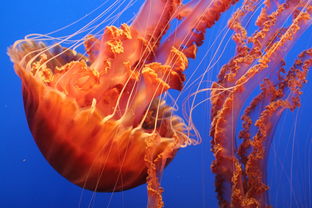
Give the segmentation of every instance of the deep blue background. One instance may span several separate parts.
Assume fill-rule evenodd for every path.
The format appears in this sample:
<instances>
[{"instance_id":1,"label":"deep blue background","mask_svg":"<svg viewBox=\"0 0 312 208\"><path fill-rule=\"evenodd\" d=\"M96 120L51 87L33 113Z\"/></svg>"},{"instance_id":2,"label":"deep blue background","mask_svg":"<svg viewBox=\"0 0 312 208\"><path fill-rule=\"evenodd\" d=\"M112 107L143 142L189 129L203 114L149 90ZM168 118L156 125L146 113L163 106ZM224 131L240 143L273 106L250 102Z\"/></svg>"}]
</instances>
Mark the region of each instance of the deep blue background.
<instances>
[{"instance_id":1,"label":"deep blue background","mask_svg":"<svg viewBox=\"0 0 312 208\"><path fill-rule=\"evenodd\" d=\"M62 207L145 207L147 198L145 185L120 193L104 193L96 194L82 189L70 183L56 172L45 160L34 143L25 118L22 101L20 79L15 75L12 65L6 53L7 47L17 40L30 33L46 33L71 23L93 9L103 1L99 0L91 0L87 1L77 0L57 0L49 1L29 0L27 1L2 1L0 7L0 148L0 207L6 208L25 207L37 208ZM304 86L304 93L302 97L302 107L294 112L285 112L275 132L275 138L270 152L269 169L269 178L271 202L276 207L312 207L312 106L312 85L310 82ZM165 170L162 182L165 191L163 195L166 207L218 207L214 190L214 177L209 167L213 157L210 151L208 132L209 128L209 104L205 103L195 110L193 119L203 138L202 144L181 149L174 160ZM207 76L207 80L215 79L218 69L233 56L233 45L220 46L226 48L225 53L216 55L220 60ZM312 47L311 27L295 46L293 51L286 58L290 63L302 48ZM209 44L225 26L227 17L225 16L208 32L207 37ZM133 16L140 5L140 1L120 19L115 23L118 25ZM203 73L205 64L209 63L209 58L213 57L212 51L201 65L198 74ZM199 52L198 60L204 55L208 47L206 43ZM196 68L198 62L192 61L187 73L188 78L192 69ZM204 98L208 96L209 92L201 94ZM308 79L312 80L311 72ZM182 99L189 95L185 93ZM208 81L205 86L210 86Z\"/></svg>"}]
</instances>

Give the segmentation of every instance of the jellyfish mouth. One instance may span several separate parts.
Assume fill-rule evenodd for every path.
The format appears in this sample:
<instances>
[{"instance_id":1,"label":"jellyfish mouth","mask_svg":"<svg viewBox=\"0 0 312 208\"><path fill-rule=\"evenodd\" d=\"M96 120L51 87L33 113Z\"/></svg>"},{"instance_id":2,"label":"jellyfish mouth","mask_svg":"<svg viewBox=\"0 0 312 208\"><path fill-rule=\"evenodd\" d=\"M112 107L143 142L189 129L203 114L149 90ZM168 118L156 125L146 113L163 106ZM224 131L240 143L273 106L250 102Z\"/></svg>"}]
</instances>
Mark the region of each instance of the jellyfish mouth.
<instances>
[{"instance_id":1,"label":"jellyfish mouth","mask_svg":"<svg viewBox=\"0 0 312 208\"><path fill-rule=\"evenodd\" d=\"M188 141L188 137L184 135L184 124L179 116L173 116L173 109L165 104L163 100L144 92L148 92L138 78L138 73L130 73L128 79L114 81L114 85L109 83L111 77L107 77L105 72L99 73L92 69L88 57L58 45L50 48L44 44L31 41L27 41L10 49L9 54L15 65L16 72L22 80L25 111L30 129L41 152L52 166L63 176L73 183L81 187L95 191L108 192L125 190L147 182L148 169L162 170L173 158L176 151ZM131 67L126 62L124 67ZM143 95L152 97L144 99ZM134 95L139 96L130 100ZM138 91L144 94L138 95Z\"/></svg>"}]
</instances>

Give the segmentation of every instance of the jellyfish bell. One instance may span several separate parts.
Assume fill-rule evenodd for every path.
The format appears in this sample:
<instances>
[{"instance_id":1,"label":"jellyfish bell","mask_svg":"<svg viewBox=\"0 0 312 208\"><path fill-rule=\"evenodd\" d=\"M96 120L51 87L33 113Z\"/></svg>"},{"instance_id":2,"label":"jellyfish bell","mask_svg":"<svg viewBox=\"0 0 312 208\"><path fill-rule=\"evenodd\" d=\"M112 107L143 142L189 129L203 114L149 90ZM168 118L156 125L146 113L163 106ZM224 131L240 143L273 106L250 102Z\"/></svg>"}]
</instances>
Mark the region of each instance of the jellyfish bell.
<instances>
[{"instance_id":1,"label":"jellyfish bell","mask_svg":"<svg viewBox=\"0 0 312 208\"><path fill-rule=\"evenodd\" d=\"M189 140L183 133L184 125L180 118L172 115L172 108L168 107L163 100L156 98L169 86L151 70L155 67L148 63L140 71L134 68L133 61L128 58L131 51L131 44L125 46L122 50L120 46L103 49L105 54L99 54L100 60L93 57L96 41L88 48L89 58L70 50L57 45L51 47L29 40L18 43L9 50L16 72L22 80L25 110L29 126L36 142L42 153L49 162L59 173L72 182L84 188L96 191L119 191L135 187L146 182L148 162L164 167L174 156L177 149ZM90 38L86 40L86 47L94 40ZM124 32L115 27L113 32ZM105 30L104 37L108 32L109 28ZM111 58L102 58L108 54Z\"/></svg>"}]
</instances>

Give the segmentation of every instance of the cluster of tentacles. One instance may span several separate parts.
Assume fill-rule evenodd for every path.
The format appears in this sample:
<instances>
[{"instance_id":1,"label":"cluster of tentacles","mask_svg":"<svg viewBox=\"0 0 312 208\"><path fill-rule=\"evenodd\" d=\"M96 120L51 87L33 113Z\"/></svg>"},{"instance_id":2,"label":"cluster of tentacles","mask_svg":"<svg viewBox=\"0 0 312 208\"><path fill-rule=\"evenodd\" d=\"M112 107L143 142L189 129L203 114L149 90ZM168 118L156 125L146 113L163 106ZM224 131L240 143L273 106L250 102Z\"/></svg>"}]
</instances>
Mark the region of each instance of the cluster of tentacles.
<instances>
[{"instance_id":1,"label":"cluster of tentacles","mask_svg":"<svg viewBox=\"0 0 312 208\"><path fill-rule=\"evenodd\" d=\"M210 135L212 136L212 150L215 156L212 166L212 170L216 175L215 183L220 207L269 207L267 192L269 188L266 184L266 169L268 154L273 137L274 129L282 113L287 109L293 110L300 105L301 88L306 81L307 72L312 66L312 49L305 50L299 55L293 66L286 70L284 58L290 50L292 46L300 36L312 24L312 6L310 1L296 1L288 0L283 3L276 1L265 1L260 13L255 23L258 28L254 33L249 35L245 26L246 22L250 20L260 2L246 0L240 9L235 12L228 24L234 32L233 39L236 44L236 54L227 64L223 66L219 74L218 81L212 85L211 100L212 106L211 115L212 123ZM251 98L260 87L260 93L254 97L246 108L245 101ZM240 114L241 115L242 129L239 133L237 131Z\"/></svg>"}]
</instances>

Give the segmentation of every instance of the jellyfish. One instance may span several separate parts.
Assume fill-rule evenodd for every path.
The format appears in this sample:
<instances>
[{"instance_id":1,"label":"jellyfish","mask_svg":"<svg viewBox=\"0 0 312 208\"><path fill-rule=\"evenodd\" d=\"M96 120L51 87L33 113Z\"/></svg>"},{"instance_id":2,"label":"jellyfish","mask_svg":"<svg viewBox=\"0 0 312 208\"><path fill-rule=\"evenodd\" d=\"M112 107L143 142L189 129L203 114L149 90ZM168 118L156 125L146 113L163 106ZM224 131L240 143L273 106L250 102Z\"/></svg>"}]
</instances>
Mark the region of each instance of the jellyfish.
<instances>
[{"instance_id":1,"label":"jellyfish","mask_svg":"<svg viewBox=\"0 0 312 208\"><path fill-rule=\"evenodd\" d=\"M99 192L111 192L127 190L147 182L148 202L148 207L163 207L162 190L159 180L164 169L174 157L179 148L196 143L186 132L187 126L180 117L174 114L174 109L166 104L162 97L169 89L182 90L185 77L182 72L188 67L188 58L195 58L197 47L203 43L205 30L213 25L224 11L237 1L206 0L192 1L184 4L178 0L146 0L131 24L123 24L119 27L107 26L100 38L89 34L84 38L85 53L80 53L71 48L64 47L60 44L66 40L50 45L32 38L26 38L15 42L8 52L17 74L21 79L24 104L28 124L35 141L41 152L54 169L71 182L83 188ZM173 19L180 19L180 25L170 34L163 38Z\"/></svg>"},{"instance_id":2,"label":"jellyfish","mask_svg":"<svg viewBox=\"0 0 312 208\"><path fill-rule=\"evenodd\" d=\"M312 68L312 48L302 51L298 56L292 67L287 66L284 58L298 39L312 23L312 6L311 1L265 1L258 16L255 20L256 30L252 33L246 29L252 20L252 16L259 6L258 2L246 0L243 4L234 14L227 24L234 32L233 39L237 45L234 57L220 69L217 81L212 84L211 97L211 126L212 148L215 158L211 166L212 170L216 175L215 180L215 185L220 207L270 207L268 195L269 186L267 184L267 165L268 155L274 135L274 130L283 112L288 109L292 111L300 106L301 87L306 83L307 72ZM241 121L242 130L238 128ZM244 103L249 99L249 103Z\"/></svg>"}]
</instances>

